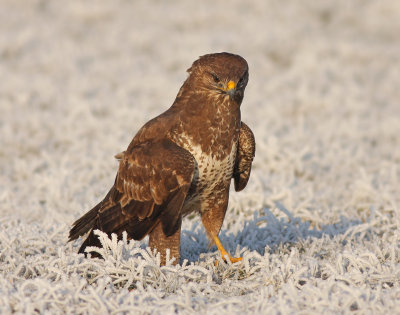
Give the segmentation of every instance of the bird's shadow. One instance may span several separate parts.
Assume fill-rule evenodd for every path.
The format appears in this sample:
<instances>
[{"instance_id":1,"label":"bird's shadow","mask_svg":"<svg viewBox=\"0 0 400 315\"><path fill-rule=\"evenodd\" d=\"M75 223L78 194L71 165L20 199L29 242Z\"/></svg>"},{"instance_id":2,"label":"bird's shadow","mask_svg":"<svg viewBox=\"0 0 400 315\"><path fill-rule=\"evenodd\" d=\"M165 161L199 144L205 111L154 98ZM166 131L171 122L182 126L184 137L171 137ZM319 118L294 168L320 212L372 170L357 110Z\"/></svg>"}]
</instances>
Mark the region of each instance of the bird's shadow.
<instances>
[{"instance_id":1,"label":"bird's shadow","mask_svg":"<svg viewBox=\"0 0 400 315\"><path fill-rule=\"evenodd\" d=\"M277 202L277 207L288 216L284 218L278 218L267 208L263 209L263 215L259 215L258 212L254 214L253 219L243 222L243 228L234 234L225 229L221 230L219 236L222 243L227 250L233 255L237 247L246 248L251 251L255 251L264 256L266 248L273 250L278 248L283 244L294 244L309 239L321 238L325 236L332 237L345 233L352 227L363 223L359 220L350 220L342 216L339 222L332 224L323 225L318 229L312 227L310 222L305 222L300 219L295 217L282 205ZM186 259L189 263L198 261L203 254L209 254L216 251L216 246L209 248L209 242L201 223L197 222L192 225L190 230L183 229L181 240L181 262Z\"/></svg>"}]
</instances>

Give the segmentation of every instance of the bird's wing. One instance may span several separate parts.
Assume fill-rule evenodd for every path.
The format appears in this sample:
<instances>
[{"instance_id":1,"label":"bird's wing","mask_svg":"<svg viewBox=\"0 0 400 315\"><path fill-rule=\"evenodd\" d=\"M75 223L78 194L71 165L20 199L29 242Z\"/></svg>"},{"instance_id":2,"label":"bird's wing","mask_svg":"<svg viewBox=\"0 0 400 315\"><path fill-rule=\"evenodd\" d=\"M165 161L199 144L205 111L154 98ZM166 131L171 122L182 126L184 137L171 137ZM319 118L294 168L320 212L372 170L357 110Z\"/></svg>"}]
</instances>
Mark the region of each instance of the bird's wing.
<instances>
[{"instance_id":1,"label":"bird's wing","mask_svg":"<svg viewBox=\"0 0 400 315\"><path fill-rule=\"evenodd\" d=\"M115 183L115 187L121 195L119 202L123 210L128 217L136 217L140 221L148 219L161 219L164 231L168 235L171 233L181 215L181 209L186 196L192 182L196 166L196 162L192 154L169 140L163 140L158 142L147 142L136 146L122 157Z\"/></svg>"},{"instance_id":2,"label":"bird's wing","mask_svg":"<svg viewBox=\"0 0 400 315\"><path fill-rule=\"evenodd\" d=\"M93 230L99 229L109 234L114 233L121 237L123 231L127 231L129 238L140 239L147 235L153 229L155 225L161 222L164 233L168 236L173 234L179 227L181 220L181 210L188 191L192 182L196 167L196 161L190 153L169 140L163 140L156 142L148 142L137 145L119 155L120 164L114 185L103 201L74 223L70 233L70 241L80 236L91 230L91 232L79 251L83 253L86 246L98 246L97 239L93 234Z\"/></svg>"},{"instance_id":3,"label":"bird's wing","mask_svg":"<svg viewBox=\"0 0 400 315\"><path fill-rule=\"evenodd\" d=\"M240 130L239 141L233 176L235 189L236 191L240 191L245 188L249 179L251 170L252 162L254 158L255 154L255 139L253 133L249 127L242 121Z\"/></svg>"}]
</instances>

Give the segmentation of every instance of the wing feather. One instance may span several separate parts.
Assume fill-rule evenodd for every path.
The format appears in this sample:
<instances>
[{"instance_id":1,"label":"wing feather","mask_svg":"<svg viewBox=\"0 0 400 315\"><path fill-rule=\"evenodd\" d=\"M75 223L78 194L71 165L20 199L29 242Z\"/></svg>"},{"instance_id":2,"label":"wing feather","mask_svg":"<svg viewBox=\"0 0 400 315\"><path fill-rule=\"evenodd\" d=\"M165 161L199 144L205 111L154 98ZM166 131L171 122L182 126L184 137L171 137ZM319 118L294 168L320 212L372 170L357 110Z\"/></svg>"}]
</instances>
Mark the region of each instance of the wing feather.
<instances>
[{"instance_id":1,"label":"wing feather","mask_svg":"<svg viewBox=\"0 0 400 315\"><path fill-rule=\"evenodd\" d=\"M249 127L243 122L241 122L241 126L239 138L239 142L233 176L234 180L235 190L239 191L243 190L246 186L249 179L251 170L252 162L254 158L255 154L255 139L253 133Z\"/></svg>"},{"instance_id":2,"label":"wing feather","mask_svg":"<svg viewBox=\"0 0 400 315\"><path fill-rule=\"evenodd\" d=\"M114 185L103 201L74 223L73 227L70 232L70 241L90 231L91 232L79 251L83 253L86 246L98 246L97 238L93 236L93 230L99 229L109 234L115 233L120 237L123 231L127 231L129 238L140 239L147 235L153 229L155 225L161 222L165 234L169 236L174 233L179 226L182 215L181 210L192 182L196 166L196 162L193 156L186 150L178 146L170 140L165 139L157 142L148 142L137 145L118 155L120 164Z\"/></svg>"}]
</instances>

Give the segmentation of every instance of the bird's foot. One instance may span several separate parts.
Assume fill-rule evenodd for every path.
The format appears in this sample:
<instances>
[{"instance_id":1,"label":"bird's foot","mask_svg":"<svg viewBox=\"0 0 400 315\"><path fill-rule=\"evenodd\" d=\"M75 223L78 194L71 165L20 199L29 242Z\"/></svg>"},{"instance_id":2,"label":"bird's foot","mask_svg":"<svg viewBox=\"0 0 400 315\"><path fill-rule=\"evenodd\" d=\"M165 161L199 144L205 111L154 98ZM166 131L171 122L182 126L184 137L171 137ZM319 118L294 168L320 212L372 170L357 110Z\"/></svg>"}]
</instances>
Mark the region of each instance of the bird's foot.
<instances>
[{"instance_id":1,"label":"bird's foot","mask_svg":"<svg viewBox=\"0 0 400 315\"><path fill-rule=\"evenodd\" d=\"M230 254L225 250L220 241L218 237L216 236L213 238L217 247L220 252L222 257L225 262L228 260L226 260L227 258L232 262L230 263L235 263L242 260L244 258L240 257L234 257L230 256ZM216 265L218 264L216 261Z\"/></svg>"},{"instance_id":2,"label":"bird's foot","mask_svg":"<svg viewBox=\"0 0 400 315\"><path fill-rule=\"evenodd\" d=\"M222 258L225 262L227 262L227 258L229 259L231 263L235 263L240 261L244 258L240 257L234 257L230 256L226 251L225 253L221 252ZM217 262L216 260L214 265L217 266L218 264L218 260Z\"/></svg>"},{"instance_id":3,"label":"bird's foot","mask_svg":"<svg viewBox=\"0 0 400 315\"><path fill-rule=\"evenodd\" d=\"M233 257L229 256L230 261L233 263L241 261L243 258L241 257Z\"/></svg>"}]
</instances>

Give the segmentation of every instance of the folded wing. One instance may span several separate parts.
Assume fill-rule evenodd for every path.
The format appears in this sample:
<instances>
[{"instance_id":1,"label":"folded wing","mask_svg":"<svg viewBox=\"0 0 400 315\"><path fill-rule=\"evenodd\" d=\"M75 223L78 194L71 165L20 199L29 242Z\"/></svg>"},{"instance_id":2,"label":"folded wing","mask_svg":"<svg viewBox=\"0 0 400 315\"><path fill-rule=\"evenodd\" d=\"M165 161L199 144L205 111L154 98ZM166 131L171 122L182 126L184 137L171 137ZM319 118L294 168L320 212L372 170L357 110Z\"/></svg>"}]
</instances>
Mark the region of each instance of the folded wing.
<instances>
[{"instance_id":1,"label":"folded wing","mask_svg":"<svg viewBox=\"0 0 400 315\"><path fill-rule=\"evenodd\" d=\"M251 170L252 162L254 158L255 154L255 139L253 133L249 127L243 122L241 122L241 126L239 138L239 142L233 175L234 181L235 190L239 191L243 190L246 186L249 179Z\"/></svg>"},{"instance_id":2,"label":"folded wing","mask_svg":"<svg viewBox=\"0 0 400 315\"><path fill-rule=\"evenodd\" d=\"M186 150L167 140L155 142L147 142L137 145L118 156L120 163L119 169L113 186L103 201L74 223L68 239L73 240L90 231L89 235L78 252L83 252L87 246L100 246L98 239L93 234L93 230L99 229L108 234L116 233L120 238L123 231L127 231L129 238L140 240L149 233L160 221L164 232L168 236L173 234L179 228L182 217L181 210L194 176L196 165L194 157Z\"/></svg>"}]
</instances>

